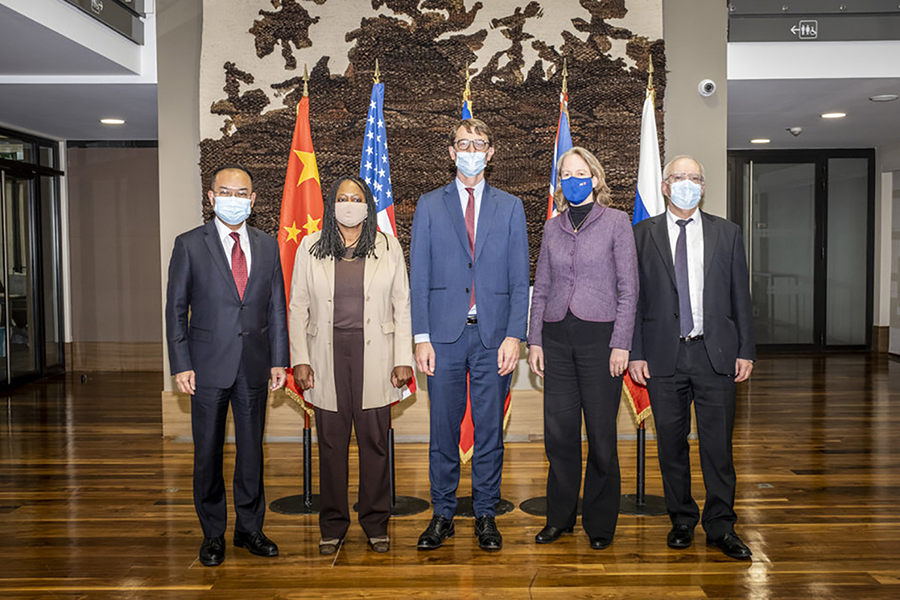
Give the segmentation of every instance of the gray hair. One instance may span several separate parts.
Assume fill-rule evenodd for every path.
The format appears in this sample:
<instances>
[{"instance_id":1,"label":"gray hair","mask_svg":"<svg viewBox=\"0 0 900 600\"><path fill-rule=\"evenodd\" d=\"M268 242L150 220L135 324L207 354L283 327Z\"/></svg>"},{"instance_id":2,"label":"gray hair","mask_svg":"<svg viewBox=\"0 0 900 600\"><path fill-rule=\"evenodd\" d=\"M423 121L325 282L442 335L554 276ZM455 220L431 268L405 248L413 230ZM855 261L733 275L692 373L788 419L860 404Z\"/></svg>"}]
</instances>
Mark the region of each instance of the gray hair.
<instances>
[{"instance_id":1,"label":"gray hair","mask_svg":"<svg viewBox=\"0 0 900 600\"><path fill-rule=\"evenodd\" d=\"M705 171L704 167L702 163L692 156L684 154L676 156L665 165L663 172L663 180L667 179L670 174L671 168L674 163L685 158L694 162L698 165L701 177L705 177Z\"/></svg>"}]
</instances>

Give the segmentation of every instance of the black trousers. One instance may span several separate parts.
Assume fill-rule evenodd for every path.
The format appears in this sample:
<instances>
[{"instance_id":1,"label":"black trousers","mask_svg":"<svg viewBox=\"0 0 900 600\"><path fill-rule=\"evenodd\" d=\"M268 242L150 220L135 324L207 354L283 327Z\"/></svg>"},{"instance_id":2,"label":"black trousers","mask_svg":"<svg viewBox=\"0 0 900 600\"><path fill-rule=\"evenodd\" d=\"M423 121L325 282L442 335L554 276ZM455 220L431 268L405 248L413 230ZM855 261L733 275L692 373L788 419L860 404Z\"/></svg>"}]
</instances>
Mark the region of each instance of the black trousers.
<instances>
[{"instance_id":1,"label":"black trousers","mask_svg":"<svg viewBox=\"0 0 900 600\"><path fill-rule=\"evenodd\" d=\"M732 441L735 413L736 386L733 375L720 375L714 371L702 340L680 342L675 374L669 377L651 376L648 382L648 391L656 428L660 468L663 480L667 510L673 525L696 526L700 515L698 507L691 494L690 450L688 441L691 425L691 406L692 400L696 412L700 460L706 492L706 499L702 517L703 527L709 537L716 538L733 531L737 519L734 509L736 478L733 462Z\"/></svg>"},{"instance_id":2,"label":"black trousers","mask_svg":"<svg viewBox=\"0 0 900 600\"><path fill-rule=\"evenodd\" d=\"M230 402L235 429L236 454L233 484L234 507L236 514L235 531L246 533L262 530L266 506L263 481L263 449L262 444L268 391L266 383L256 386L249 385L240 366L234 385L227 389L197 386L191 401L191 418L194 449L193 488L194 503L205 538L224 535L227 523L227 510L225 486L223 478L223 450L227 412Z\"/></svg>"},{"instance_id":3,"label":"black trousers","mask_svg":"<svg viewBox=\"0 0 900 600\"><path fill-rule=\"evenodd\" d=\"M550 464L547 483L547 525L564 528L575 525L581 480L582 456L581 430L583 414L588 441L588 456L584 479L583 510L582 524L589 537L613 538L617 522L621 490L617 445L617 414L620 402L622 377L612 378L609 372L610 342L613 326L611 322L589 322L578 319L570 311L562 321L554 323L544 322L542 331L545 366L544 389L544 428L546 453Z\"/></svg>"},{"instance_id":4,"label":"black trousers","mask_svg":"<svg viewBox=\"0 0 900 600\"><path fill-rule=\"evenodd\" d=\"M325 539L342 539L350 526L350 515L348 502L349 450L351 428L355 428L359 454L359 469L358 520L368 538L386 536L391 509L388 445L388 433L390 426L390 406L362 410L364 340L363 329L342 329L334 328L334 374L338 411L328 411L315 407L315 414L319 452L320 482L320 508L319 521L321 536Z\"/></svg>"}]
</instances>

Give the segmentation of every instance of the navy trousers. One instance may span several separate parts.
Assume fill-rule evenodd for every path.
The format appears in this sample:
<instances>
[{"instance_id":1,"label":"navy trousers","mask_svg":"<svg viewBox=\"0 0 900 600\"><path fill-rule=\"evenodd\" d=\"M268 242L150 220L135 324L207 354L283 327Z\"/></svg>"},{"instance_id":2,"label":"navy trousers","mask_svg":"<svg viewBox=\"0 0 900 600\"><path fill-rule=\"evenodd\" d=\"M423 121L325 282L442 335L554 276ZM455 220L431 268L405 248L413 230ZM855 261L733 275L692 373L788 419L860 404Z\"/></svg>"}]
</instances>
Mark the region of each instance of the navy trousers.
<instances>
[{"instance_id":1,"label":"navy trousers","mask_svg":"<svg viewBox=\"0 0 900 600\"><path fill-rule=\"evenodd\" d=\"M434 514L450 519L454 516L457 506L456 494L460 471L459 441L461 424L466 408L466 375L469 374L474 438L472 465L473 506L476 517L495 514L495 507L499 500L504 449L502 436L504 405L511 377L498 375L497 349L483 346L476 323L466 326L460 338L453 343L432 343L435 350L435 375L428 378L428 390L430 402L430 460L429 471Z\"/></svg>"}]
</instances>

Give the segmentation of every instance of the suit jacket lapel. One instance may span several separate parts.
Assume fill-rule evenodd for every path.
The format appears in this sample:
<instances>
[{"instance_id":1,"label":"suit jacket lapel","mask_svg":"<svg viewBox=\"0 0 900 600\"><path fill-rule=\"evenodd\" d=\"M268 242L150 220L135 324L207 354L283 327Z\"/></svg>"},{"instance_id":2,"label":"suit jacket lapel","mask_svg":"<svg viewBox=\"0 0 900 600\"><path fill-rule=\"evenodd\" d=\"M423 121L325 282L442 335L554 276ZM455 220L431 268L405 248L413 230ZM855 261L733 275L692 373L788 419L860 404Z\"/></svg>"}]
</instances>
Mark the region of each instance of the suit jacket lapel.
<instances>
[{"instance_id":1,"label":"suit jacket lapel","mask_svg":"<svg viewBox=\"0 0 900 600\"><path fill-rule=\"evenodd\" d=\"M262 275L259 274L263 265L261 258L260 242L259 238L260 232L247 226L247 229L250 246L250 250L252 258L252 263L244 296L247 297L255 281L261 279Z\"/></svg>"},{"instance_id":2,"label":"suit jacket lapel","mask_svg":"<svg viewBox=\"0 0 900 600\"><path fill-rule=\"evenodd\" d=\"M653 223L651 230L651 235L656 245L668 273L673 284L677 283L676 282L673 259L668 232L667 220L667 216L665 212L653 218Z\"/></svg>"},{"instance_id":3,"label":"suit jacket lapel","mask_svg":"<svg viewBox=\"0 0 900 600\"><path fill-rule=\"evenodd\" d=\"M704 255L704 282L709 271L710 267L715 255L715 252L720 230L718 219L707 214L701 211L700 213L702 221L703 227Z\"/></svg>"},{"instance_id":4,"label":"suit jacket lapel","mask_svg":"<svg viewBox=\"0 0 900 600\"><path fill-rule=\"evenodd\" d=\"M455 179L448 186L444 188L444 201L445 207L449 215L450 224L455 231L460 242L467 253L469 253L469 246L464 217L461 207L459 195Z\"/></svg>"},{"instance_id":5,"label":"suit jacket lapel","mask_svg":"<svg viewBox=\"0 0 900 600\"><path fill-rule=\"evenodd\" d=\"M215 222L211 220L207 223L205 231L205 242L211 254L212 261L216 266L236 298L238 297L237 288L234 281L234 278L229 267L221 241L219 237Z\"/></svg>"},{"instance_id":6,"label":"suit jacket lapel","mask_svg":"<svg viewBox=\"0 0 900 600\"><path fill-rule=\"evenodd\" d=\"M383 235L376 233L375 256L366 257L366 263L364 269L364 291L367 293L374 279L376 273L381 266L388 259L385 255L388 249Z\"/></svg>"},{"instance_id":7,"label":"suit jacket lapel","mask_svg":"<svg viewBox=\"0 0 900 600\"><path fill-rule=\"evenodd\" d=\"M485 246L484 241L494 221L494 215L497 209L497 203L494 197L494 188L485 183L482 193L482 197L477 226L476 230L477 232L475 243L475 261L477 262L482 250Z\"/></svg>"}]
</instances>

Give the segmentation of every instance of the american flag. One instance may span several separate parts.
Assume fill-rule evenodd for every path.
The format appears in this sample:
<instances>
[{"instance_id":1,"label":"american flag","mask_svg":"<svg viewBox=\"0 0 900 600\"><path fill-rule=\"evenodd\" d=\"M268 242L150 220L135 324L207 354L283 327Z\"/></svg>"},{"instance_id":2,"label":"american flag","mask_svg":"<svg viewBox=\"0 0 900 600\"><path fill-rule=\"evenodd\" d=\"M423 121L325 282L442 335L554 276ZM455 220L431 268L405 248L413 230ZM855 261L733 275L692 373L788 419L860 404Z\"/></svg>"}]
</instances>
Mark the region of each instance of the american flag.
<instances>
[{"instance_id":1,"label":"american flag","mask_svg":"<svg viewBox=\"0 0 900 600\"><path fill-rule=\"evenodd\" d=\"M386 132L383 114L384 83L374 83L367 118L360 169L360 176L371 188L376 202L379 230L395 236L396 231Z\"/></svg>"}]
</instances>

